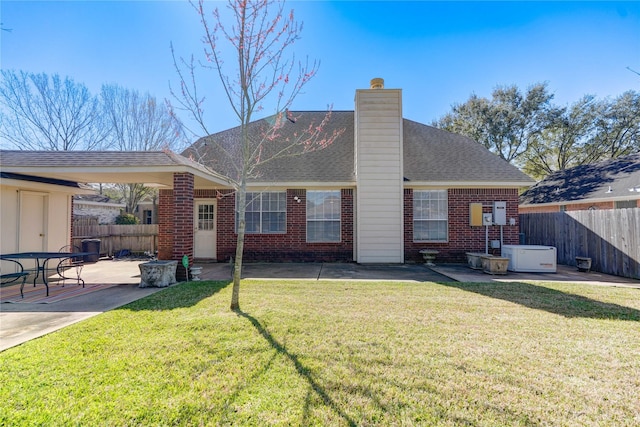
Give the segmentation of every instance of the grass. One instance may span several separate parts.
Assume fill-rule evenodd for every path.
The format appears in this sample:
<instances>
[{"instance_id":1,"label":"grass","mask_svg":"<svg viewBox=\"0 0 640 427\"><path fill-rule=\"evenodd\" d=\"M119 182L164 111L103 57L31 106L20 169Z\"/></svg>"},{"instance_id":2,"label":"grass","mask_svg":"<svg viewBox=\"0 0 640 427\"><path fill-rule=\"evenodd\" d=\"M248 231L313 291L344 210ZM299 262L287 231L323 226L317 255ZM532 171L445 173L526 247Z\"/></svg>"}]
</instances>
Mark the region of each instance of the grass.
<instances>
[{"instance_id":1,"label":"grass","mask_svg":"<svg viewBox=\"0 0 640 427\"><path fill-rule=\"evenodd\" d=\"M272 281L242 281L240 312L229 312L230 285L220 282L192 282L169 288L144 299L0 353L0 425L104 425L115 426L156 425L287 425L564 426L638 426L640 421L640 290L568 284L482 283L408 283Z\"/></svg>"}]
</instances>

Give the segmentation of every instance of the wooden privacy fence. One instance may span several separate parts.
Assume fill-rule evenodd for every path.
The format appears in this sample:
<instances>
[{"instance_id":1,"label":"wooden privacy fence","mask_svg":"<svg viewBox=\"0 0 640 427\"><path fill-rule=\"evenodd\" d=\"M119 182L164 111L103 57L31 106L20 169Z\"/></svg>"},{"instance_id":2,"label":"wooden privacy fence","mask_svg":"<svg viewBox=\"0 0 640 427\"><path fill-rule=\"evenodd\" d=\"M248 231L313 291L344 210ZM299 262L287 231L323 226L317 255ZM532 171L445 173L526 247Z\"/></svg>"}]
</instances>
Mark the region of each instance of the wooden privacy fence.
<instances>
[{"instance_id":1,"label":"wooden privacy fence","mask_svg":"<svg viewBox=\"0 0 640 427\"><path fill-rule=\"evenodd\" d=\"M82 240L89 239L100 239L100 253L103 255L111 256L121 250L128 250L136 254L142 254L146 252L156 253L157 248L158 224L142 225L102 225L74 223L72 241L75 246L82 248Z\"/></svg>"},{"instance_id":2,"label":"wooden privacy fence","mask_svg":"<svg viewBox=\"0 0 640 427\"><path fill-rule=\"evenodd\" d=\"M557 250L557 263L576 266L575 256L592 258L591 269L600 272L625 277L640 279L640 208L559 212L551 213L532 213L520 214L520 232L524 234L525 244L555 246Z\"/></svg>"}]
</instances>

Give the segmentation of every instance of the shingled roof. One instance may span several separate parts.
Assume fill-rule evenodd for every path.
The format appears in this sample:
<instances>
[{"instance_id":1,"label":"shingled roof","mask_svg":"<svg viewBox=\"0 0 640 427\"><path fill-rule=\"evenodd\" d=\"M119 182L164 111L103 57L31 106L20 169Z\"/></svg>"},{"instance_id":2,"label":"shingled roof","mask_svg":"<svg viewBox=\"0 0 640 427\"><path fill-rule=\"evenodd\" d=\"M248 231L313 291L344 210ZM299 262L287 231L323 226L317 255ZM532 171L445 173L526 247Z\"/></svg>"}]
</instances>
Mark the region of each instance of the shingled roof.
<instances>
[{"instance_id":1,"label":"shingled roof","mask_svg":"<svg viewBox=\"0 0 640 427\"><path fill-rule=\"evenodd\" d=\"M531 187L521 195L520 204L525 205L554 204L587 201L616 200L640 199L640 153L580 166L556 172Z\"/></svg>"},{"instance_id":2,"label":"shingled roof","mask_svg":"<svg viewBox=\"0 0 640 427\"><path fill-rule=\"evenodd\" d=\"M449 185L462 184L524 186L531 185L534 181L515 167L492 153L480 144L468 138L403 118L404 164L404 181L427 184L440 183ZM325 131L343 130L342 134L327 148L299 156L282 158L266 163L250 181L256 183L355 183L354 146L354 111L334 111ZM239 138L240 128L236 127L201 139L183 153L184 156L192 156L222 174L233 176L234 172L218 145L228 147ZM282 139L289 137L313 123L318 123L325 117L326 111L291 112L297 118L295 123L287 121L282 130ZM250 132L255 133L272 122L274 118L266 118L250 124Z\"/></svg>"},{"instance_id":3,"label":"shingled roof","mask_svg":"<svg viewBox=\"0 0 640 427\"><path fill-rule=\"evenodd\" d=\"M3 172L9 172L34 177L42 177L73 182L113 182L136 183L151 183L171 187L173 183L173 172L190 172L196 175L196 180L202 185L209 185L213 182L225 182L201 164L172 152L168 151L136 151L132 152L108 151L52 151L0 150L0 163Z\"/></svg>"}]
</instances>

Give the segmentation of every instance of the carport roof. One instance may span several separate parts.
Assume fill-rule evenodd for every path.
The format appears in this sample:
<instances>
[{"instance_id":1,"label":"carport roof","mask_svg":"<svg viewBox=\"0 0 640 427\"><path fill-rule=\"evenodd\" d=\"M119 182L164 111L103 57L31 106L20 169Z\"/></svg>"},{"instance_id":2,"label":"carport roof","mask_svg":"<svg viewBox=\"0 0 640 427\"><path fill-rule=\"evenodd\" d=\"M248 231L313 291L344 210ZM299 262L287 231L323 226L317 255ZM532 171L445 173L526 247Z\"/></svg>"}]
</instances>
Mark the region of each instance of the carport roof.
<instances>
[{"instance_id":1,"label":"carport roof","mask_svg":"<svg viewBox=\"0 0 640 427\"><path fill-rule=\"evenodd\" d=\"M185 157L169 151L147 151L131 152L109 151L18 151L0 150L0 166L3 172L7 172L53 179L85 183L141 183L162 188L173 188L173 173L192 173L195 177L195 187L202 188L228 185L224 178L210 171L202 165Z\"/></svg>"}]
</instances>

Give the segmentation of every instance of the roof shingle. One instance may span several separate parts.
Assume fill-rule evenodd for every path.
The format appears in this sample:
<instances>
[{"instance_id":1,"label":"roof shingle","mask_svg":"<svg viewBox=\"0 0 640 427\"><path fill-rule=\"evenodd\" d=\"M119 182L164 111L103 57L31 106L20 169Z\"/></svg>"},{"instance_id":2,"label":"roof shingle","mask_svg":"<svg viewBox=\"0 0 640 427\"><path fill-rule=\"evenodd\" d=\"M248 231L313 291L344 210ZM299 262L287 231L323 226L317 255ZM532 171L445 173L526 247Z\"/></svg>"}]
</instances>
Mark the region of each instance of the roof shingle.
<instances>
[{"instance_id":1,"label":"roof shingle","mask_svg":"<svg viewBox=\"0 0 640 427\"><path fill-rule=\"evenodd\" d=\"M640 195L640 159L640 153L602 161L597 163L582 165L556 172L531 187L520 196L520 205L550 204L568 202L609 199L637 199Z\"/></svg>"},{"instance_id":2,"label":"roof shingle","mask_svg":"<svg viewBox=\"0 0 640 427\"><path fill-rule=\"evenodd\" d=\"M406 180L416 182L510 183L519 183L524 186L532 184L533 180L512 165L495 155L478 143L468 138L409 120L403 119L404 160L404 175ZM288 182L355 182L354 145L354 111L333 111L326 132L340 129L344 132L327 148L299 156L280 158L265 164L250 181L267 183ZM233 175L235 172L217 145L221 144L226 147L239 137L239 126L201 139L182 154L186 156L192 156L220 173ZM297 119L295 123L287 122L282 130L282 139L289 137L312 123L319 123L327 113L322 111L293 112ZM259 132L262 126L269 123L270 117L251 124L251 132ZM216 144L206 143L215 140Z\"/></svg>"}]
</instances>

